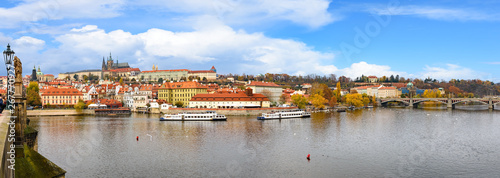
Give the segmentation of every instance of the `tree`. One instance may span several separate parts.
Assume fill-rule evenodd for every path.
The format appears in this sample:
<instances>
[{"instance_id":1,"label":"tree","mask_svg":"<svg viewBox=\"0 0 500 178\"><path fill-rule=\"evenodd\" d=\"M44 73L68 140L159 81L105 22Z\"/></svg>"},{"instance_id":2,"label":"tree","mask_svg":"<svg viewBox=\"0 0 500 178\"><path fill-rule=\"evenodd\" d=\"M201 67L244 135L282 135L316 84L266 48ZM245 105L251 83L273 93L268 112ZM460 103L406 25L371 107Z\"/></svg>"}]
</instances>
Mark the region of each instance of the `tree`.
<instances>
[{"instance_id":1,"label":"tree","mask_svg":"<svg viewBox=\"0 0 500 178\"><path fill-rule=\"evenodd\" d=\"M76 110L80 110L84 109L86 105L85 104L82 99L79 99L78 103L74 105L74 107Z\"/></svg>"},{"instance_id":2,"label":"tree","mask_svg":"<svg viewBox=\"0 0 500 178\"><path fill-rule=\"evenodd\" d=\"M206 77L203 77L202 81L205 82L207 82L208 81Z\"/></svg>"},{"instance_id":3,"label":"tree","mask_svg":"<svg viewBox=\"0 0 500 178\"><path fill-rule=\"evenodd\" d=\"M307 103L307 99L302 95L297 94L293 95L292 94L291 100L292 98L292 103L297 106L298 106L299 110L300 109L306 108L305 107Z\"/></svg>"},{"instance_id":4,"label":"tree","mask_svg":"<svg viewBox=\"0 0 500 178\"><path fill-rule=\"evenodd\" d=\"M267 97L267 98L271 100L272 93L270 93L272 92L266 89L265 89L263 90L262 90L261 94Z\"/></svg>"},{"instance_id":5,"label":"tree","mask_svg":"<svg viewBox=\"0 0 500 178\"><path fill-rule=\"evenodd\" d=\"M121 86L122 84L123 86L123 78L120 78L119 82Z\"/></svg>"},{"instance_id":6,"label":"tree","mask_svg":"<svg viewBox=\"0 0 500 178\"><path fill-rule=\"evenodd\" d=\"M323 105L329 101L319 94L315 94L311 96L310 95L309 100L314 107L317 108L323 109L325 106Z\"/></svg>"},{"instance_id":7,"label":"tree","mask_svg":"<svg viewBox=\"0 0 500 178\"><path fill-rule=\"evenodd\" d=\"M335 107L337 104L337 98L334 96L332 96L329 102L329 106L331 107Z\"/></svg>"},{"instance_id":8,"label":"tree","mask_svg":"<svg viewBox=\"0 0 500 178\"><path fill-rule=\"evenodd\" d=\"M351 106L359 107L363 106L363 99L361 94L357 93L355 94L348 94L344 97L346 98L346 103Z\"/></svg>"},{"instance_id":9,"label":"tree","mask_svg":"<svg viewBox=\"0 0 500 178\"><path fill-rule=\"evenodd\" d=\"M158 83L162 84L163 82L163 78L159 78L158 81Z\"/></svg>"},{"instance_id":10,"label":"tree","mask_svg":"<svg viewBox=\"0 0 500 178\"><path fill-rule=\"evenodd\" d=\"M286 98L288 97L284 94L283 93L280 97L280 103L282 104L286 103Z\"/></svg>"},{"instance_id":11,"label":"tree","mask_svg":"<svg viewBox=\"0 0 500 178\"><path fill-rule=\"evenodd\" d=\"M134 78L130 81L132 82L136 82L136 79Z\"/></svg>"},{"instance_id":12,"label":"tree","mask_svg":"<svg viewBox=\"0 0 500 178\"><path fill-rule=\"evenodd\" d=\"M340 101L341 97L341 86L340 82L337 82L336 87L335 94L337 98L337 101Z\"/></svg>"},{"instance_id":13,"label":"tree","mask_svg":"<svg viewBox=\"0 0 500 178\"><path fill-rule=\"evenodd\" d=\"M179 107L183 107L183 105L184 105L182 101L177 101L175 104L175 106Z\"/></svg>"},{"instance_id":14,"label":"tree","mask_svg":"<svg viewBox=\"0 0 500 178\"><path fill-rule=\"evenodd\" d=\"M27 103L28 105L37 106L41 105L41 99L39 95L39 90L38 83L36 82L30 82L30 83L27 89L26 88L27 94Z\"/></svg>"},{"instance_id":15,"label":"tree","mask_svg":"<svg viewBox=\"0 0 500 178\"><path fill-rule=\"evenodd\" d=\"M73 77L74 79L78 81L79 79L79 77L76 73Z\"/></svg>"}]
</instances>

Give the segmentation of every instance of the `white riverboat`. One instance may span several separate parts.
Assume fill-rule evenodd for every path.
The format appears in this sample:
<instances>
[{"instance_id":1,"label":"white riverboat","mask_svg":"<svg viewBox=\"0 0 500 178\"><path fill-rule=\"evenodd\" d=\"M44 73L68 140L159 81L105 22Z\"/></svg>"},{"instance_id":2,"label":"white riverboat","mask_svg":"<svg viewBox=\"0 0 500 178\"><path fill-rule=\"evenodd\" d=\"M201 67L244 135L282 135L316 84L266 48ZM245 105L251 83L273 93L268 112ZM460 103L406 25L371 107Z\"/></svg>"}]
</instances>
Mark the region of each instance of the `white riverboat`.
<instances>
[{"instance_id":1,"label":"white riverboat","mask_svg":"<svg viewBox=\"0 0 500 178\"><path fill-rule=\"evenodd\" d=\"M228 119L224 115L220 115L218 114L214 111L208 111L206 112L191 112L187 113L169 114L165 114L162 118L161 116L160 121L224 121Z\"/></svg>"},{"instance_id":2,"label":"white riverboat","mask_svg":"<svg viewBox=\"0 0 500 178\"><path fill-rule=\"evenodd\" d=\"M257 117L257 119L262 120L279 119L298 118L306 117L310 117L311 114L302 110L293 110L289 111L280 111L268 113L263 113L262 116Z\"/></svg>"}]
</instances>

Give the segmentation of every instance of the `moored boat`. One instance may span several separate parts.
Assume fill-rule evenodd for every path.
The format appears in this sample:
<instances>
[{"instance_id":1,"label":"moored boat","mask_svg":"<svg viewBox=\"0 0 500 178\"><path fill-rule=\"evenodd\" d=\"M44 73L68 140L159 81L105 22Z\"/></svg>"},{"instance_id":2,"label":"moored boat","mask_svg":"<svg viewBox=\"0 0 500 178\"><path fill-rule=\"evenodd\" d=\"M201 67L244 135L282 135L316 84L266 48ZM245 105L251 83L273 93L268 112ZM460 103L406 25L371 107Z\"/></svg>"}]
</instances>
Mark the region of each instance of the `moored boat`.
<instances>
[{"instance_id":1,"label":"moored boat","mask_svg":"<svg viewBox=\"0 0 500 178\"><path fill-rule=\"evenodd\" d=\"M206 112L193 112L187 113L169 114L165 114L162 118L161 116L160 121L224 121L228 119L223 115L218 114L214 111L208 111Z\"/></svg>"},{"instance_id":2,"label":"moored boat","mask_svg":"<svg viewBox=\"0 0 500 178\"><path fill-rule=\"evenodd\" d=\"M131 114L131 110L129 108L121 107L119 108L101 109L95 109L95 115L100 116L116 116L129 115Z\"/></svg>"},{"instance_id":3,"label":"moored boat","mask_svg":"<svg viewBox=\"0 0 500 178\"><path fill-rule=\"evenodd\" d=\"M298 118L306 117L310 117L311 114L302 110L293 110L289 111L282 111L267 113L263 113L262 116L257 117L258 120L262 120L279 119Z\"/></svg>"}]
</instances>

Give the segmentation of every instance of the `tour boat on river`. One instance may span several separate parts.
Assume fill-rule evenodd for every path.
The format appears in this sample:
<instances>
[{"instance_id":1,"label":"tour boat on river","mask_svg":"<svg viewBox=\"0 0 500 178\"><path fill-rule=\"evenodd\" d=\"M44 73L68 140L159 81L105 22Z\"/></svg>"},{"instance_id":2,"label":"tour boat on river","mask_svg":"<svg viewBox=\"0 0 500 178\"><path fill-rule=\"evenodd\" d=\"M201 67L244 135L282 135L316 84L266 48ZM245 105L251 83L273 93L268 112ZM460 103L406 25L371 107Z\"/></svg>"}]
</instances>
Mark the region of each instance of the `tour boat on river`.
<instances>
[{"instance_id":1,"label":"tour boat on river","mask_svg":"<svg viewBox=\"0 0 500 178\"><path fill-rule=\"evenodd\" d=\"M263 120L278 119L298 118L306 117L310 117L311 114L302 110L293 110L289 111L280 111L268 113L263 113L262 116L256 118L259 120Z\"/></svg>"},{"instance_id":2,"label":"tour boat on river","mask_svg":"<svg viewBox=\"0 0 500 178\"><path fill-rule=\"evenodd\" d=\"M228 119L224 116L226 115L220 115L218 114L214 111L207 111L205 112L193 112L187 113L169 114L165 114L163 118L162 116L159 121L224 121Z\"/></svg>"}]
</instances>

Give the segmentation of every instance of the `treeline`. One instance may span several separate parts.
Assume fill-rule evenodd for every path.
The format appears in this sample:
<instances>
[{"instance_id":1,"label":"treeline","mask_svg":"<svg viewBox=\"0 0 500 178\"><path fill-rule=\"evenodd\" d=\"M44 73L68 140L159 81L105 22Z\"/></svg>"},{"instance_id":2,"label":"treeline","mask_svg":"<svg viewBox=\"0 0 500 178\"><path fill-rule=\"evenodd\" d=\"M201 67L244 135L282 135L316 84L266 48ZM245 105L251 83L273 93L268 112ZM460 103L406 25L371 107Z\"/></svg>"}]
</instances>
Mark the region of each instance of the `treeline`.
<instances>
[{"instance_id":1,"label":"treeline","mask_svg":"<svg viewBox=\"0 0 500 178\"><path fill-rule=\"evenodd\" d=\"M377 77L376 83L382 84L387 83L407 83L411 82L416 87L420 89L430 89L443 88L447 94L450 93L456 95L467 96L471 93L478 97L494 95L500 95L500 83L496 84L490 81L485 81L477 79L471 80L467 80L453 79L449 81L439 80L431 78L421 79L414 79L402 77L398 75L393 75L389 76ZM354 79L344 76L338 76L334 74L324 75L317 75L313 74L302 76L303 75L274 74L270 73L255 75L249 75L242 73L244 74L234 74L220 75L220 78L224 79L232 77L236 80L245 81L258 81L273 82L283 86L285 88L300 89L302 84L307 83L318 83L327 85L328 87L332 87L336 86L337 82L340 82L342 88L348 89L356 86L358 82L366 83L370 82L368 76L363 75Z\"/></svg>"}]
</instances>

